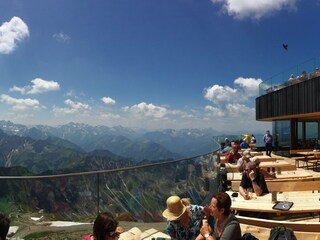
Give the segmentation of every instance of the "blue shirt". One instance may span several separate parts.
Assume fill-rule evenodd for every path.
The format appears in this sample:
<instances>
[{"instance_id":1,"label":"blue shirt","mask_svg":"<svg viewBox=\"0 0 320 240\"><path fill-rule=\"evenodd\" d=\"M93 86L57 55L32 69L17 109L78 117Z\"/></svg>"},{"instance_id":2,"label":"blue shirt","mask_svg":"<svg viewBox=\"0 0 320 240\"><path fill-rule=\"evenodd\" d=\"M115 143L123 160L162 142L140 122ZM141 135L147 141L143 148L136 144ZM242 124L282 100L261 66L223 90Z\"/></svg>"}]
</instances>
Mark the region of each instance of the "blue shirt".
<instances>
[{"instance_id":1,"label":"blue shirt","mask_svg":"<svg viewBox=\"0 0 320 240\"><path fill-rule=\"evenodd\" d=\"M189 226L185 228L178 220L176 221L168 221L167 224L167 231L166 229L167 234L172 238L170 239L185 240L194 240L200 233L200 229L204 215L203 208L202 206L194 205L190 205L189 209L189 213L190 219Z\"/></svg>"}]
</instances>

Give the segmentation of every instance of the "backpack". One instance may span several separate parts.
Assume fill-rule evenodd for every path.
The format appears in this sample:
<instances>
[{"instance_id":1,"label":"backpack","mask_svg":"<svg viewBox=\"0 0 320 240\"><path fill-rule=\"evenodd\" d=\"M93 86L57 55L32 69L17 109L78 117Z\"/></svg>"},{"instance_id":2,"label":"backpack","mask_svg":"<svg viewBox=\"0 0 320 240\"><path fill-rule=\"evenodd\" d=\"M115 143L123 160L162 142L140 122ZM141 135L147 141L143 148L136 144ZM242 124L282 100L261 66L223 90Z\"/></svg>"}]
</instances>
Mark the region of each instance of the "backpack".
<instances>
[{"instance_id":1,"label":"backpack","mask_svg":"<svg viewBox=\"0 0 320 240\"><path fill-rule=\"evenodd\" d=\"M271 228L270 235L268 240L297 240L296 236L294 234L293 230L291 228L287 228L283 226L281 227L275 227Z\"/></svg>"},{"instance_id":2,"label":"backpack","mask_svg":"<svg viewBox=\"0 0 320 240\"><path fill-rule=\"evenodd\" d=\"M250 233L246 233L244 234L243 235L241 239L242 240L260 240L254 236Z\"/></svg>"}]
</instances>

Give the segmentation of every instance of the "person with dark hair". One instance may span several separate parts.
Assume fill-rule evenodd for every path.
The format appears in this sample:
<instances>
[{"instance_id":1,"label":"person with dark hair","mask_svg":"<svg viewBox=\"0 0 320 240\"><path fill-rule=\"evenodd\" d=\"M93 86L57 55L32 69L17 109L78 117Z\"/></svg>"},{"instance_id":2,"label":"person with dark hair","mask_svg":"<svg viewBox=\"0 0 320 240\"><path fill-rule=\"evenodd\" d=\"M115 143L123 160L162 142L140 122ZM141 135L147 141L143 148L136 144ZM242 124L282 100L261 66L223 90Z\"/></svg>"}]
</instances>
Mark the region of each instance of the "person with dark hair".
<instances>
[{"instance_id":1,"label":"person with dark hair","mask_svg":"<svg viewBox=\"0 0 320 240\"><path fill-rule=\"evenodd\" d=\"M205 214L203 206L193 205L190 204L190 200L186 198L182 198L182 199L178 196L171 196L166 200L167 207L162 214L167 220L167 225L166 232L170 237L171 239L180 240L192 240L197 239L200 233L200 228Z\"/></svg>"},{"instance_id":2,"label":"person with dark hair","mask_svg":"<svg viewBox=\"0 0 320 240\"><path fill-rule=\"evenodd\" d=\"M205 222L201 228L200 232L202 236L202 239L209 240L241 240L241 230L240 225L238 220L231 211L231 201L230 196L226 193L222 192L218 192L212 196L209 208L210 208L210 216L207 222Z\"/></svg>"},{"instance_id":3,"label":"person with dark hair","mask_svg":"<svg viewBox=\"0 0 320 240\"><path fill-rule=\"evenodd\" d=\"M232 146L232 150L230 150L226 155L226 159L225 157L226 162L231 163L237 163L238 159L242 157L241 156L239 152L238 153L238 149L237 146L233 145L235 146Z\"/></svg>"},{"instance_id":4,"label":"person with dark hair","mask_svg":"<svg viewBox=\"0 0 320 240\"><path fill-rule=\"evenodd\" d=\"M104 212L99 214L96 218L94 222L93 229L93 234L88 235L83 238L83 240L111 240L118 239L120 234L124 231L121 227L118 227L118 221L114 219L111 213L107 212Z\"/></svg>"},{"instance_id":5,"label":"person with dark hair","mask_svg":"<svg viewBox=\"0 0 320 240\"><path fill-rule=\"evenodd\" d=\"M6 240L6 237L8 233L10 225L10 221L4 214L0 213L0 240Z\"/></svg>"}]
</instances>

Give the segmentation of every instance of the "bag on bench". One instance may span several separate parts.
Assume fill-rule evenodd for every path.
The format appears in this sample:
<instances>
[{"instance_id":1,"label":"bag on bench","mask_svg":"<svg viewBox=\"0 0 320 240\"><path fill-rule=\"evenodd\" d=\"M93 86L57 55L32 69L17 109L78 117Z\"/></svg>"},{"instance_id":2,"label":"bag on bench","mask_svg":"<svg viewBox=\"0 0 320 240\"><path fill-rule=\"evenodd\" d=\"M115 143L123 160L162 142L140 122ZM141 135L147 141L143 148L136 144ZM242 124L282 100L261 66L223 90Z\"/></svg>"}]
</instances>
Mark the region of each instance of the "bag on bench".
<instances>
[{"instance_id":1,"label":"bag on bench","mask_svg":"<svg viewBox=\"0 0 320 240\"><path fill-rule=\"evenodd\" d=\"M297 240L296 236L294 234L293 230L291 228L287 228L283 226L281 227L275 227L271 228L270 235L268 240Z\"/></svg>"}]
</instances>

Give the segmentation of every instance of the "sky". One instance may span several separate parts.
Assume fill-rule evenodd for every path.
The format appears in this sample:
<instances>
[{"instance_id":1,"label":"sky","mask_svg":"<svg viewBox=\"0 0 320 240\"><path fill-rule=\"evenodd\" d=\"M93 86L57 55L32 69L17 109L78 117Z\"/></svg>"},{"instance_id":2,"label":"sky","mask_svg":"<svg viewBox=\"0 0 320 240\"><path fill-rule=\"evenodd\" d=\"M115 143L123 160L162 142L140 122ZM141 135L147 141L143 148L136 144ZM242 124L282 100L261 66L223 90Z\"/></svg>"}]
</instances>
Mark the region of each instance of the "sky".
<instances>
[{"instance_id":1,"label":"sky","mask_svg":"<svg viewBox=\"0 0 320 240\"><path fill-rule=\"evenodd\" d=\"M133 127L151 130L171 128L175 129L188 128L211 128L221 131L245 131L251 133L259 133L271 128L271 123L255 121L255 100L258 96L260 83L279 73L308 60L319 56L319 20L320 0L113 0L14 0L8 1L0 0L0 119L32 126L38 124L55 126L73 122L97 125ZM286 51L282 46L283 42L289 45Z\"/></svg>"}]
</instances>

